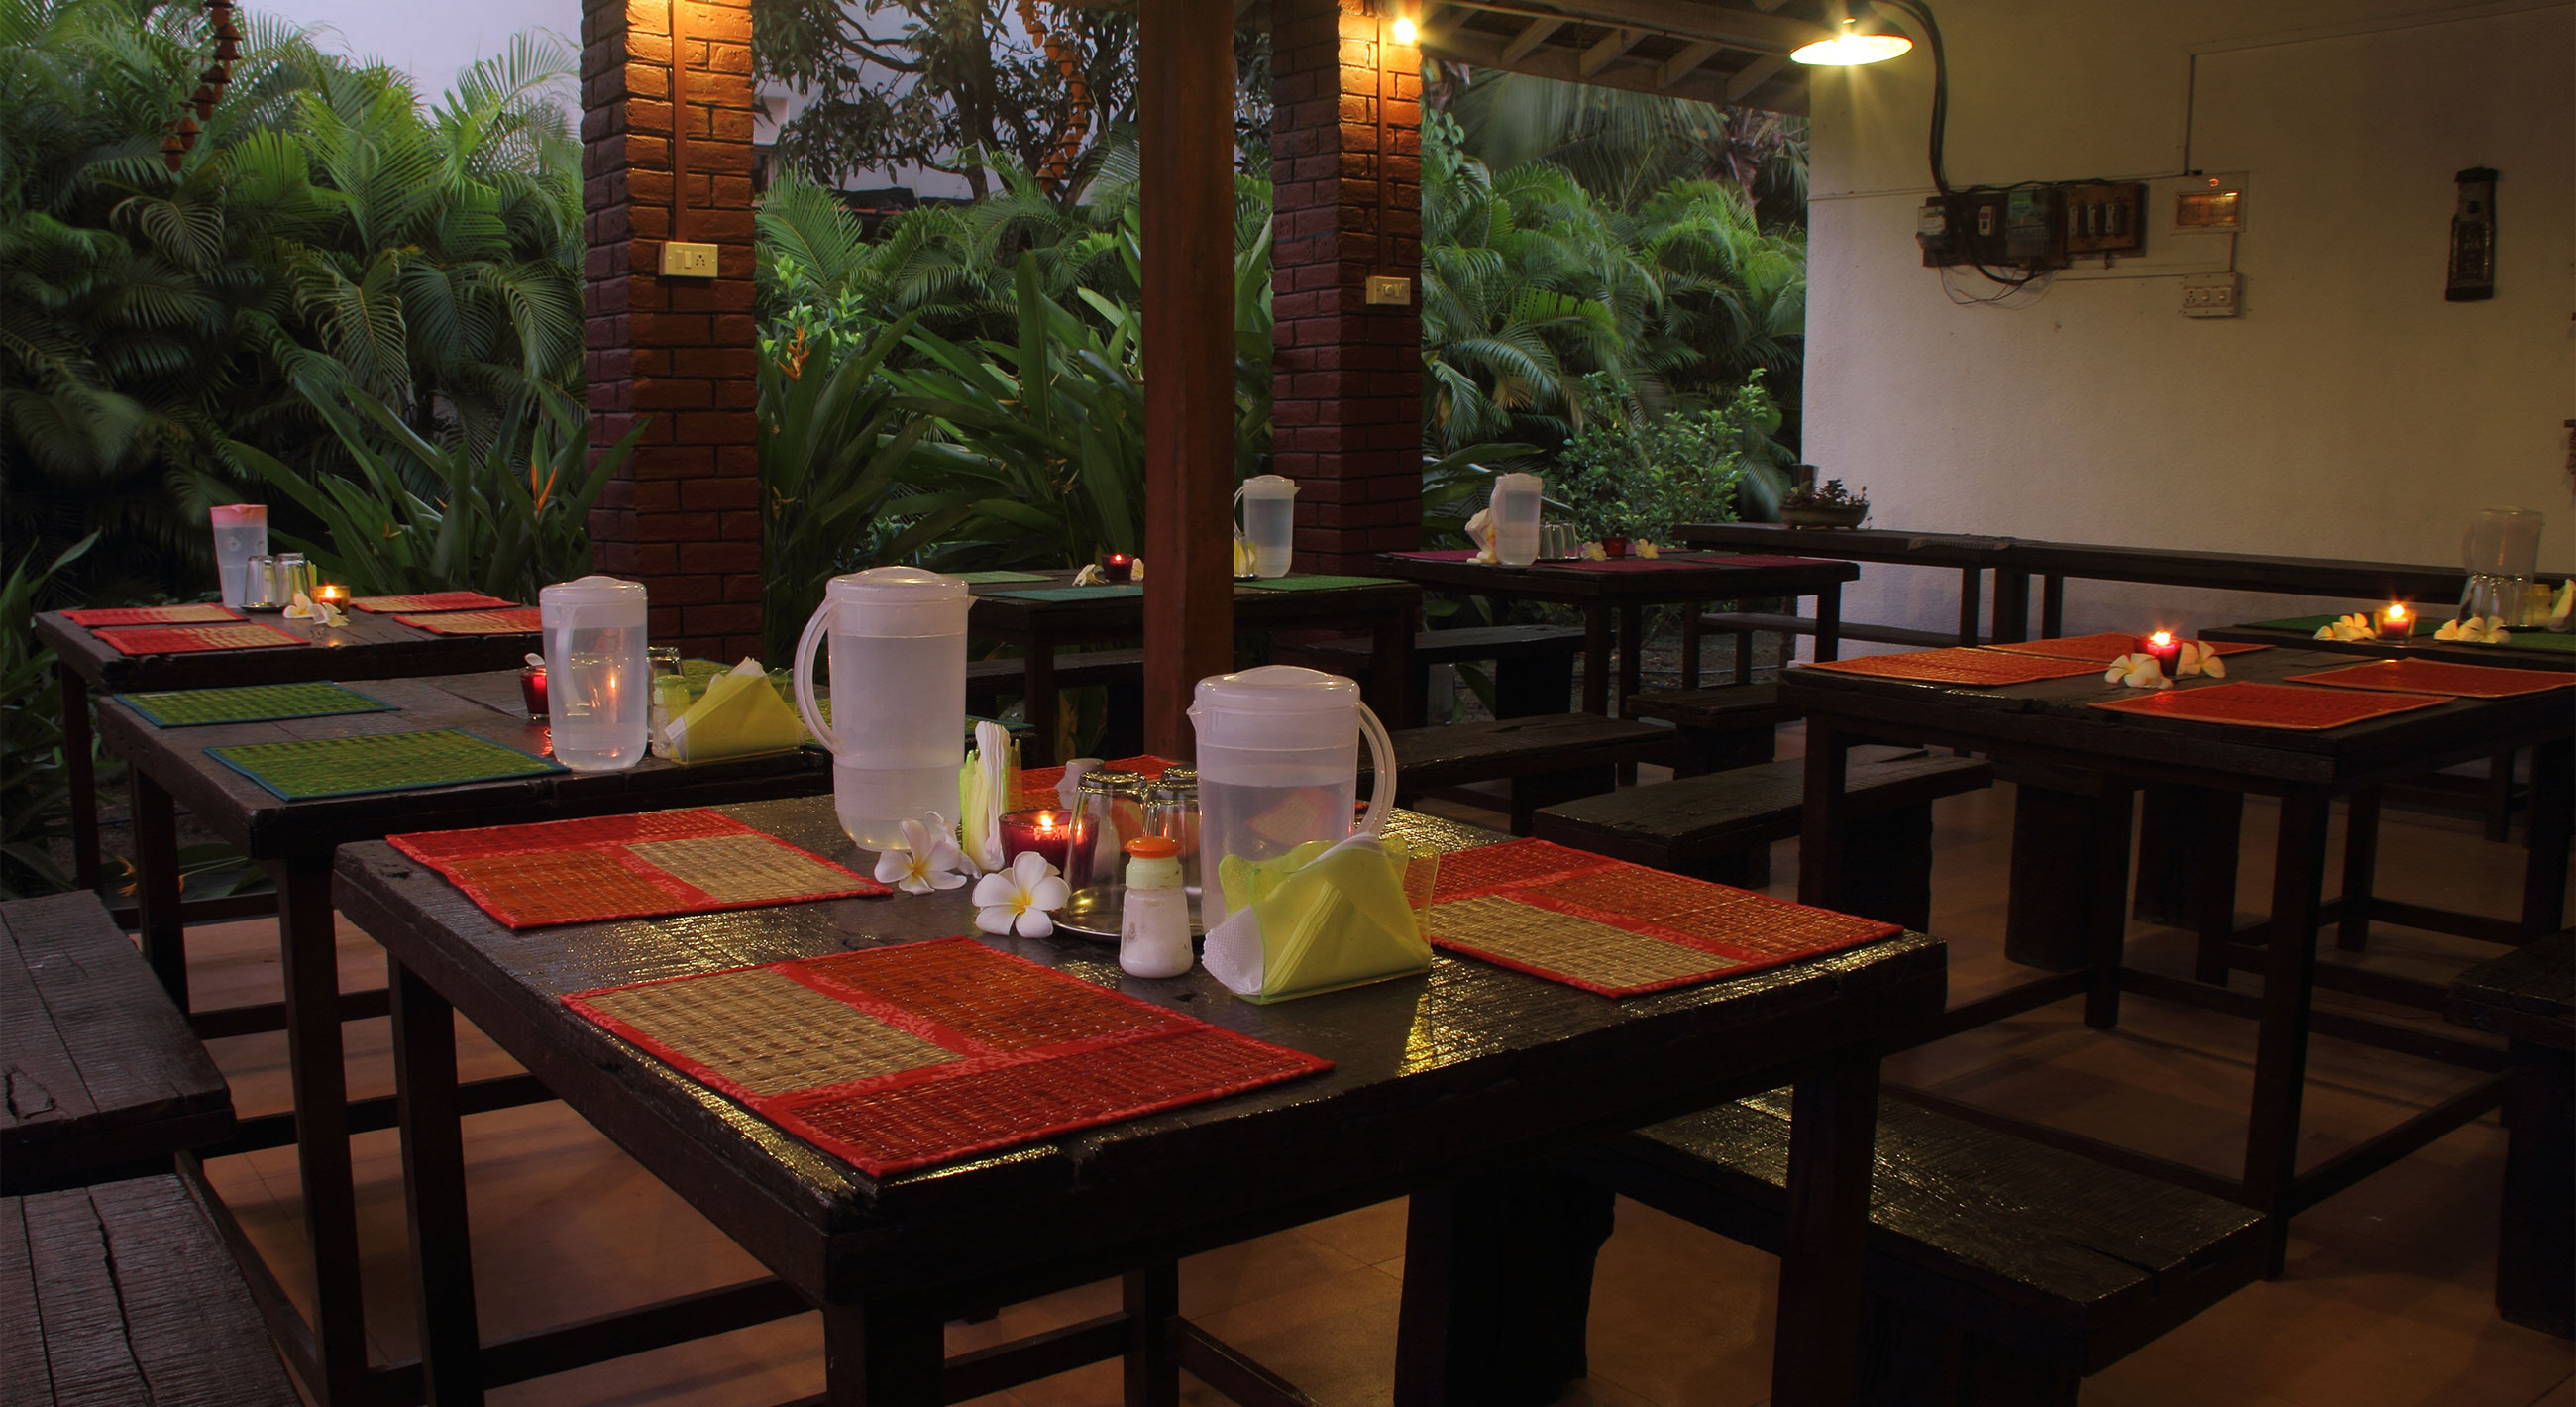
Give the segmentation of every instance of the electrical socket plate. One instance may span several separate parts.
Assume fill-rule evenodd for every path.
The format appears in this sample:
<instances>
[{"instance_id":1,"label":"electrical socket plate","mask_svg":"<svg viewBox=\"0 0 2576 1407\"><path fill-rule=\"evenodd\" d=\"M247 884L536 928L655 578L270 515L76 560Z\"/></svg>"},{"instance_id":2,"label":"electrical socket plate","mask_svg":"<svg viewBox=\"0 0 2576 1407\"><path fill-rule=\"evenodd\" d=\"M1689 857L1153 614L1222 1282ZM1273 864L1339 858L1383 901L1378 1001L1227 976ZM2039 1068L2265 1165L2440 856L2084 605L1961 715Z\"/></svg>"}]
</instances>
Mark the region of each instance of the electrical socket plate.
<instances>
[{"instance_id":1,"label":"electrical socket plate","mask_svg":"<svg viewBox=\"0 0 2576 1407\"><path fill-rule=\"evenodd\" d=\"M2220 318L2240 316L2242 311L2242 289L2241 274L2225 273L2189 276L2182 280L2182 314L2187 317Z\"/></svg>"},{"instance_id":2,"label":"electrical socket plate","mask_svg":"<svg viewBox=\"0 0 2576 1407\"><path fill-rule=\"evenodd\" d=\"M714 279L718 274L718 246L711 243L665 241L662 246L660 274L666 277Z\"/></svg>"},{"instance_id":3,"label":"electrical socket plate","mask_svg":"<svg viewBox=\"0 0 2576 1407\"><path fill-rule=\"evenodd\" d=\"M1412 282L1408 277L1394 276L1369 276L1366 281L1365 292L1366 304L1373 305L1409 306L1412 299Z\"/></svg>"}]
</instances>

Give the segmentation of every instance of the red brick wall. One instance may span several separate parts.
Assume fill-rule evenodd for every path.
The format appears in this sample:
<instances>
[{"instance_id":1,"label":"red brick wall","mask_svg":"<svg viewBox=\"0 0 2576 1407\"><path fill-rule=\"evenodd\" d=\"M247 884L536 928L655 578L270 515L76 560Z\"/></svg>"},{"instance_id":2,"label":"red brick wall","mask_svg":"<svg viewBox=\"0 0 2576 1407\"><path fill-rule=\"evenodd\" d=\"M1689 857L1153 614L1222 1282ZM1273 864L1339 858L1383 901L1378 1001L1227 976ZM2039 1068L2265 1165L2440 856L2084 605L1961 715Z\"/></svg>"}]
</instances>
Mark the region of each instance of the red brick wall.
<instances>
[{"instance_id":1,"label":"red brick wall","mask_svg":"<svg viewBox=\"0 0 2576 1407\"><path fill-rule=\"evenodd\" d=\"M1420 57L1415 48L1384 44L1385 150L1380 151L1381 23L1356 0L1274 0L1274 443L1276 471L1299 481L1297 565L1326 572L1365 568L1375 552L1420 546ZM1365 279L1387 273L1415 281L1411 304L1373 306L1365 303Z\"/></svg>"},{"instance_id":2,"label":"red brick wall","mask_svg":"<svg viewBox=\"0 0 2576 1407\"><path fill-rule=\"evenodd\" d=\"M654 641L727 660L758 651L762 559L754 413L756 337L752 315L752 92L748 0L679 0L685 70L681 111L686 182L674 184L671 0L583 0L583 55L586 370L593 454L599 454L641 422L647 429L625 469L607 487L591 520L598 570L647 584ZM719 245L716 280L659 277L661 243L670 237Z\"/></svg>"}]
</instances>

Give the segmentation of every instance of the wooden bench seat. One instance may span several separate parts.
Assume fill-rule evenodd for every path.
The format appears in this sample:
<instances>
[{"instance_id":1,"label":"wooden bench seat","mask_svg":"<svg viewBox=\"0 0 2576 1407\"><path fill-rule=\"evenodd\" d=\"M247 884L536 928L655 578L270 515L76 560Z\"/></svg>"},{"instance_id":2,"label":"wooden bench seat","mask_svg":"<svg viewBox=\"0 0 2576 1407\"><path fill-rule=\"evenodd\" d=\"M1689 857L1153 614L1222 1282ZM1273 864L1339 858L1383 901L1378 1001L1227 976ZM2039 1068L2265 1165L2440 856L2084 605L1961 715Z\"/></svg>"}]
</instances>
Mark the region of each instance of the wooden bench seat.
<instances>
[{"instance_id":1,"label":"wooden bench seat","mask_svg":"<svg viewBox=\"0 0 2576 1407\"><path fill-rule=\"evenodd\" d=\"M1661 760L1672 743L1672 730L1646 723L1583 713L1557 714L1396 730L1392 734L1398 768L1398 801L1484 782L1509 781L1511 828L1515 835L1530 835L1531 819L1539 806L1613 789L1619 766Z\"/></svg>"},{"instance_id":2,"label":"wooden bench seat","mask_svg":"<svg viewBox=\"0 0 2576 1407\"><path fill-rule=\"evenodd\" d=\"M1772 761L1776 756L1776 729L1800 716L1780 703L1777 682L1696 688L1643 691L1622 700L1623 716L1671 724L1678 731L1671 763L1676 777L1687 777Z\"/></svg>"},{"instance_id":3,"label":"wooden bench seat","mask_svg":"<svg viewBox=\"0 0 2576 1407\"><path fill-rule=\"evenodd\" d=\"M1533 834L1559 844L1682 874L1750 888L1768 883L1768 846L1798 834L1803 820L1804 761L1792 758L1547 805L1533 817ZM1845 844L1870 863L1843 866L1846 889L1832 897L1830 907L1922 930L1928 923L1932 801L1992 784L1993 768L1987 761L1871 744L1851 749L1845 776L1851 821Z\"/></svg>"},{"instance_id":4,"label":"wooden bench seat","mask_svg":"<svg viewBox=\"0 0 2576 1407\"><path fill-rule=\"evenodd\" d=\"M1570 707L1575 661L1582 649L1583 631L1579 628L1542 625L1509 625L1420 631L1416 636L1411 699L1417 714L1405 726L1423 726L1429 669L1437 664L1493 663L1496 718L1513 718L1558 713ZM1278 662L1302 665L1366 682L1370 669L1371 645L1367 639L1344 639L1280 645L1275 652Z\"/></svg>"},{"instance_id":5,"label":"wooden bench seat","mask_svg":"<svg viewBox=\"0 0 2576 1407\"><path fill-rule=\"evenodd\" d=\"M178 1176L165 1174L0 1200L0 1400L17 1407L45 1404L150 1404L154 1407L297 1407L300 1401L270 1341L249 1290L207 1218Z\"/></svg>"},{"instance_id":6,"label":"wooden bench seat","mask_svg":"<svg viewBox=\"0 0 2576 1407\"><path fill-rule=\"evenodd\" d=\"M2504 1119L2509 1131L2495 1297L2501 1318L2565 1338L2576 1337L2576 1209L2568 1193L2576 1184L2576 932L2560 932L2464 972L2451 987L2445 1014L2451 1022L2508 1038L2508 1075Z\"/></svg>"},{"instance_id":7,"label":"wooden bench seat","mask_svg":"<svg viewBox=\"0 0 2576 1407\"><path fill-rule=\"evenodd\" d=\"M0 1121L0 1195L15 1195L170 1169L173 1154L223 1141L232 1130L233 1110L228 1086L190 1026L96 896L82 892L0 903Z\"/></svg>"},{"instance_id":8,"label":"wooden bench seat","mask_svg":"<svg viewBox=\"0 0 2576 1407\"><path fill-rule=\"evenodd\" d=\"M1709 612L1696 617L1699 630L1731 632L1770 632L1794 635L1815 635L1818 625L1812 617L1754 612ZM1919 648L1947 647L1962 644L1957 632L1838 621L1837 630L1841 639L1913 646ZM1982 638L1973 643L1984 644L1992 642Z\"/></svg>"},{"instance_id":9,"label":"wooden bench seat","mask_svg":"<svg viewBox=\"0 0 2576 1407\"><path fill-rule=\"evenodd\" d=\"M1865 1278L1874 1306L1863 1352L1861 1401L1886 1407L2050 1407L2077 1402L2079 1383L2259 1277L2262 1265L2261 1215L2251 1209L1942 1115L1892 1096L1881 1100ZM1777 1252L1785 1213L1790 1098L1784 1089L1685 1116L1576 1151L1574 1169L1639 1202L1747 1244Z\"/></svg>"}]
</instances>

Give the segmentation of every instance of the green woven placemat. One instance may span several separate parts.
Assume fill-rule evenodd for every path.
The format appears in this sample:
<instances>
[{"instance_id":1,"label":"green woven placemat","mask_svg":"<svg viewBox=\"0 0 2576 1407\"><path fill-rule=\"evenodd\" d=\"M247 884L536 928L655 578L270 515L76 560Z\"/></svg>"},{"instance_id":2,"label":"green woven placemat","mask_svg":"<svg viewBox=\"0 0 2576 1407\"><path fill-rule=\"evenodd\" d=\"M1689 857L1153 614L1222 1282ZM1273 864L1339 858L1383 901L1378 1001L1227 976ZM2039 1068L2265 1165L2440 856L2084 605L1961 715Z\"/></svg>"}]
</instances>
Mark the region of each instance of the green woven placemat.
<instances>
[{"instance_id":1,"label":"green woven placemat","mask_svg":"<svg viewBox=\"0 0 2576 1407\"><path fill-rule=\"evenodd\" d=\"M566 771L557 763L452 728L413 732L206 748L208 754L286 801L353 795L551 774Z\"/></svg>"},{"instance_id":2,"label":"green woven placemat","mask_svg":"<svg viewBox=\"0 0 2576 1407\"><path fill-rule=\"evenodd\" d=\"M1048 602L1098 600L1142 595L1144 588L1139 584L1106 584L1102 585L995 592L992 596Z\"/></svg>"},{"instance_id":3,"label":"green woven placemat","mask_svg":"<svg viewBox=\"0 0 2576 1407\"><path fill-rule=\"evenodd\" d=\"M952 578L972 584L983 584L1044 581L1050 579L1046 574L1007 570L982 570L945 573Z\"/></svg>"},{"instance_id":4,"label":"green woven placemat","mask_svg":"<svg viewBox=\"0 0 2576 1407\"><path fill-rule=\"evenodd\" d=\"M305 683L120 694L118 698L155 726L165 728L279 720L392 711L396 706L334 682Z\"/></svg>"},{"instance_id":5,"label":"green woven placemat","mask_svg":"<svg viewBox=\"0 0 2576 1407\"><path fill-rule=\"evenodd\" d=\"M1257 589L1266 590L1324 590L1399 584L1392 579L1374 576L1325 574L1321 575L1295 575L1249 581L1241 584Z\"/></svg>"},{"instance_id":6,"label":"green woven placemat","mask_svg":"<svg viewBox=\"0 0 2576 1407\"><path fill-rule=\"evenodd\" d=\"M2330 625L2343 618L2343 614L2322 614L2250 623L2240 628L2292 631L2312 635L2316 630ZM2432 619L2419 614L2414 623L2412 634L2429 635L2447 621L2440 619ZM2360 612L2368 616L2372 612Z\"/></svg>"},{"instance_id":7,"label":"green woven placemat","mask_svg":"<svg viewBox=\"0 0 2576 1407\"><path fill-rule=\"evenodd\" d=\"M2539 627L2513 629L2504 645L2480 647L2503 651L2524 650L2576 655L2576 635L2557 634ZM2317 615L2251 623L2241 628L2292 631L2308 635L2340 618L2334 615ZM2418 616L2411 638L2431 638L2446 621Z\"/></svg>"}]
</instances>

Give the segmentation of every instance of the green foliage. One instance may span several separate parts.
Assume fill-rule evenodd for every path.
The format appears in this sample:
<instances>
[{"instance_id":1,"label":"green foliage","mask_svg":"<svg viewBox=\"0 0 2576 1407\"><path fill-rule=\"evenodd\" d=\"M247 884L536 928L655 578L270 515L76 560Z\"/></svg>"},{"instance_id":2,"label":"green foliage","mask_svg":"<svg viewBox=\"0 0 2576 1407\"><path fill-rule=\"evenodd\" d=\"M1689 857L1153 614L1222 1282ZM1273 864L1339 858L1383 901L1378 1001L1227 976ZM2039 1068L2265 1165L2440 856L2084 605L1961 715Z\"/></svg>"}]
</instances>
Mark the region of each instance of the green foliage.
<instances>
[{"instance_id":1,"label":"green foliage","mask_svg":"<svg viewBox=\"0 0 2576 1407\"><path fill-rule=\"evenodd\" d=\"M94 534L70 546L38 571L32 551L20 558L0 586L0 900L68 889L70 882L50 857L49 842L68 833L69 788L63 758L64 737L60 695L53 676L59 662L52 648L38 645L32 628L38 600L46 581L85 554L98 541Z\"/></svg>"},{"instance_id":2,"label":"green foliage","mask_svg":"<svg viewBox=\"0 0 2576 1407\"><path fill-rule=\"evenodd\" d=\"M1690 99L1480 68L1462 82L1444 77L1446 108L1458 121L1464 146L1497 170L1539 160L1567 169L1592 195L1618 209L1634 211L1655 195L1686 182L1717 181L1750 195L1767 225L1804 225L1807 182L1806 119L1754 108L1721 107Z\"/></svg>"},{"instance_id":3,"label":"green foliage","mask_svg":"<svg viewBox=\"0 0 2576 1407\"><path fill-rule=\"evenodd\" d=\"M1758 453L1780 418L1757 372L1725 404L1634 418L1614 413L1597 415L1565 445L1549 487L1586 540L1616 536L1670 543L1682 523L1735 521L1737 492L1748 468L1748 451ZM1616 395L1606 376L1596 373L1587 380L1587 393L1600 399Z\"/></svg>"}]
</instances>

